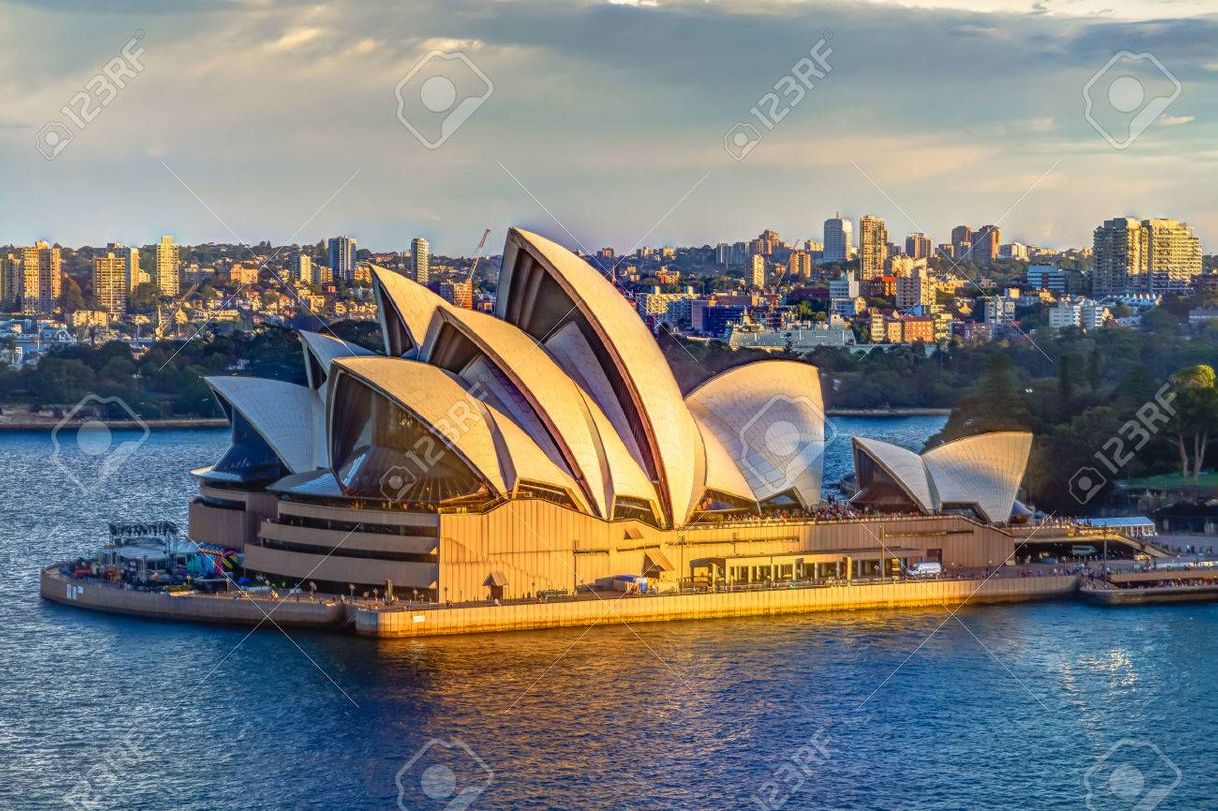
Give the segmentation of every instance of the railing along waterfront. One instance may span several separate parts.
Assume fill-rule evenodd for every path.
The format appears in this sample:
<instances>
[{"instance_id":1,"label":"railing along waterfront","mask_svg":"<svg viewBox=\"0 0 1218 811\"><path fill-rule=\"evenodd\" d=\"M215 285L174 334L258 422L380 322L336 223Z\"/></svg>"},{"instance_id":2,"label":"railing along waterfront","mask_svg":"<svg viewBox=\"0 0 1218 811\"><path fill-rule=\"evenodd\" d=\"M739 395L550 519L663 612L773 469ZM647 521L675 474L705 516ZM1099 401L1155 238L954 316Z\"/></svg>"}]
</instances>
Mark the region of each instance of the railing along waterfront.
<instances>
[{"instance_id":1,"label":"railing along waterfront","mask_svg":"<svg viewBox=\"0 0 1218 811\"><path fill-rule=\"evenodd\" d=\"M658 599L683 596L834 588L870 585L1002 580L1075 575L1064 568L1045 568L1033 566L954 569L938 576L864 577L735 584L634 592L589 590L541 599L537 597L501 598L498 602L485 600L441 601L393 600L341 597L343 602L373 611L420 611L480 607L527 605L625 599Z\"/></svg>"}]
</instances>

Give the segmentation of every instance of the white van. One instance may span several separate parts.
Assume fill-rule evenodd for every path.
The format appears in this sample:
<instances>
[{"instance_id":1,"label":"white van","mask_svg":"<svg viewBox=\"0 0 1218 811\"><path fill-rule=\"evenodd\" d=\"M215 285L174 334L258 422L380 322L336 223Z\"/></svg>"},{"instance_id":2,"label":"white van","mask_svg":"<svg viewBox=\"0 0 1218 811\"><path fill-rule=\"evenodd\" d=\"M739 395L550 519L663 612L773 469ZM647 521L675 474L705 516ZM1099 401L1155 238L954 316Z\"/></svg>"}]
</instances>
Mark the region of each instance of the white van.
<instances>
[{"instance_id":1,"label":"white van","mask_svg":"<svg viewBox=\"0 0 1218 811\"><path fill-rule=\"evenodd\" d=\"M921 561L911 565L906 572L912 577L936 577L941 576L943 572L943 568L941 563L937 561Z\"/></svg>"}]
</instances>

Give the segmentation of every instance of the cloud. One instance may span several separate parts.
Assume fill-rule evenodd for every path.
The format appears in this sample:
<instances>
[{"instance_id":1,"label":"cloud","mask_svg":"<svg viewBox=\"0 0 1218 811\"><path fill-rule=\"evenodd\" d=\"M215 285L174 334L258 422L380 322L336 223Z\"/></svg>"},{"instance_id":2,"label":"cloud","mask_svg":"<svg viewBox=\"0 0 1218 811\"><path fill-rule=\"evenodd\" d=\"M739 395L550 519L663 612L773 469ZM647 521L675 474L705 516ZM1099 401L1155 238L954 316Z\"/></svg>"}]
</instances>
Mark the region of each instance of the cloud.
<instances>
[{"instance_id":1,"label":"cloud","mask_svg":"<svg viewBox=\"0 0 1218 811\"><path fill-rule=\"evenodd\" d=\"M985 26L973 24L953 26L950 31L955 34L966 37L974 37L986 39L1001 40L1011 39L1011 30L990 26Z\"/></svg>"},{"instance_id":2,"label":"cloud","mask_svg":"<svg viewBox=\"0 0 1218 811\"><path fill-rule=\"evenodd\" d=\"M321 29L312 27L298 28L287 32L274 42L268 43L266 47L268 51L279 52L290 51L315 40L323 33Z\"/></svg>"},{"instance_id":3,"label":"cloud","mask_svg":"<svg viewBox=\"0 0 1218 811\"><path fill-rule=\"evenodd\" d=\"M1158 118L1158 125L1166 127L1173 127L1192 123L1196 120L1194 116L1165 116Z\"/></svg>"},{"instance_id":4,"label":"cloud","mask_svg":"<svg viewBox=\"0 0 1218 811\"><path fill-rule=\"evenodd\" d=\"M8 6L0 28L0 92L6 100L0 150L7 183L0 185L0 243L46 235L75 244L174 231L185 241L228 238L212 217L149 154L164 158L239 234L283 240L357 168L365 170L299 236L310 241L347 230L371 247L400 247L417 229L442 251L463 251L487 225L550 221L544 210L497 167L500 160L587 243L628 247L708 171L712 173L658 228L653 241L696 243L741 239L771 224L786 233L804 233L838 208L901 216L849 163L853 158L935 237L958 222L992 222L1059 157L1060 168L1009 216L1008 230L1027 243L1051 238L1085 244L1095 223L1124 207L1194 220L1203 236L1218 240L1218 222L1204 191L1218 181L1218 164L1192 157L1212 148L1218 99L1213 43L1218 40L1218 18L1094 21L1056 1L1043 16L1022 0L1003 0L988 14L972 11L973 0L930 0L915 4L764 1L724 4L668 0L646 9L606 2L438 0L154 4L111 2L108 15L64 14L33 5ZM1117 50L1152 51L1186 83L1190 115L1167 118L1124 153L1115 152L1082 118L1081 87ZM428 50L465 52L495 83L494 94L437 150L426 149L397 120L393 86ZM139 28L147 28L145 69L53 163L35 157L31 138ZM770 132L753 114L827 30L832 30L832 72L794 105L780 99L783 120ZM724 153L722 135L737 121L754 121L765 133L761 145L739 164ZM99 214L95 190L122 183L122 203ZM1178 6L1155 4L1162 18Z\"/></svg>"}]
</instances>

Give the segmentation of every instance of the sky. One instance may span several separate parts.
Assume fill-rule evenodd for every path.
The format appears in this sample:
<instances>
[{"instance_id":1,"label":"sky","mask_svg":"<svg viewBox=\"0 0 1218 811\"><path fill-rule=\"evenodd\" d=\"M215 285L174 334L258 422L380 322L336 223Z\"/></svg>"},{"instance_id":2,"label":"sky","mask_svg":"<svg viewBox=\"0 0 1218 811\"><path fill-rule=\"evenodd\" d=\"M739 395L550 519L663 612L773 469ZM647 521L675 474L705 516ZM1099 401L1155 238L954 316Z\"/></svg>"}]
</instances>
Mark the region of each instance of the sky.
<instances>
[{"instance_id":1,"label":"sky","mask_svg":"<svg viewBox=\"0 0 1218 811\"><path fill-rule=\"evenodd\" d=\"M311 242L345 232L374 250L403 250L414 236L428 237L434 254L471 255L488 227L492 254L512 224L538 231L575 248L697 245L746 240L771 227L787 240L820 239L825 217L884 216L894 242L918 230L943 243L954 225L999 224L1005 240L1060 247L1089 245L1093 227L1111 216L1174 217L1194 224L1208 253L1218 247L1218 51L1218 0L955 0L757 1L429 0L298 3L275 0L42 0L0 5L0 244L46 239L66 245L145 244L168 232L180 242ZM813 50L827 66L793 89ZM745 155L731 137L745 123Z\"/></svg>"}]
</instances>

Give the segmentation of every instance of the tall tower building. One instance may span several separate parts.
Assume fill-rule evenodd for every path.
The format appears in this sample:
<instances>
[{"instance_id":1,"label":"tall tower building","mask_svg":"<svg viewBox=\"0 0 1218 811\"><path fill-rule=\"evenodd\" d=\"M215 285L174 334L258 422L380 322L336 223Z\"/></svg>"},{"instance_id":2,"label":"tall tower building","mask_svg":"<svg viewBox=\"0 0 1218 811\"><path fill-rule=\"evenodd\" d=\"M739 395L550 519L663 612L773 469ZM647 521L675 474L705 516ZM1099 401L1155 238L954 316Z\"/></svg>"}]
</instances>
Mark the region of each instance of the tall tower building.
<instances>
[{"instance_id":1,"label":"tall tower building","mask_svg":"<svg viewBox=\"0 0 1218 811\"><path fill-rule=\"evenodd\" d=\"M805 279L810 278L812 265L810 252L804 250L792 250L788 262L788 271L792 279Z\"/></svg>"},{"instance_id":2,"label":"tall tower building","mask_svg":"<svg viewBox=\"0 0 1218 811\"><path fill-rule=\"evenodd\" d=\"M10 252L0 257L0 305L7 309L13 308L19 303L21 295L21 261L18 254Z\"/></svg>"},{"instance_id":3,"label":"tall tower building","mask_svg":"<svg viewBox=\"0 0 1218 811\"><path fill-rule=\"evenodd\" d=\"M293 275L296 280L306 284L312 284L316 282L314 275L312 260L310 256L303 252L298 252L293 261Z\"/></svg>"},{"instance_id":4,"label":"tall tower building","mask_svg":"<svg viewBox=\"0 0 1218 811\"><path fill-rule=\"evenodd\" d=\"M1093 293L1098 296L1117 294L1144 287L1144 278L1148 268L1147 255L1148 251L1147 234L1139 220L1128 218L1114 218L1106 221L1094 231L1094 248Z\"/></svg>"},{"instance_id":5,"label":"tall tower building","mask_svg":"<svg viewBox=\"0 0 1218 811\"><path fill-rule=\"evenodd\" d=\"M953 246L953 257L956 262L960 263L973 261L973 231L968 225L961 225L954 228L951 233L951 242Z\"/></svg>"},{"instance_id":6,"label":"tall tower building","mask_svg":"<svg viewBox=\"0 0 1218 811\"><path fill-rule=\"evenodd\" d=\"M430 256L428 240L418 236L411 241L411 277L420 284L427 285L430 281Z\"/></svg>"},{"instance_id":7,"label":"tall tower building","mask_svg":"<svg viewBox=\"0 0 1218 811\"><path fill-rule=\"evenodd\" d=\"M1150 292L1158 292L1169 289L1177 290L1189 284L1193 277L1203 272L1201 245L1191 226L1173 219L1148 219L1141 222L1147 232L1148 264Z\"/></svg>"},{"instance_id":8,"label":"tall tower building","mask_svg":"<svg viewBox=\"0 0 1218 811\"><path fill-rule=\"evenodd\" d=\"M932 257L933 251L933 247L932 240L923 233L919 232L907 236L905 243L905 253L910 257L914 259L927 259Z\"/></svg>"},{"instance_id":9,"label":"tall tower building","mask_svg":"<svg viewBox=\"0 0 1218 811\"><path fill-rule=\"evenodd\" d=\"M1098 296L1137 292L1156 292L1186 286L1192 277L1202 272L1201 244L1189 225L1170 219L1147 219L1117 218L1106 221L1094 231L1094 259L1093 292Z\"/></svg>"},{"instance_id":10,"label":"tall tower building","mask_svg":"<svg viewBox=\"0 0 1218 811\"><path fill-rule=\"evenodd\" d=\"M751 258L751 285L758 289L764 289L766 280L765 267L765 257L760 254L754 254Z\"/></svg>"},{"instance_id":11,"label":"tall tower building","mask_svg":"<svg viewBox=\"0 0 1218 811\"><path fill-rule=\"evenodd\" d=\"M155 263L153 280L160 293L165 296L176 297L180 291L180 271L178 246L174 244L173 237L169 235L162 235L155 249Z\"/></svg>"},{"instance_id":12,"label":"tall tower building","mask_svg":"<svg viewBox=\"0 0 1218 811\"><path fill-rule=\"evenodd\" d=\"M1001 241L1001 229L996 225L984 225L973 235L973 262L984 265L990 265L998 258Z\"/></svg>"},{"instance_id":13,"label":"tall tower building","mask_svg":"<svg viewBox=\"0 0 1218 811\"><path fill-rule=\"evenodd\" d=\"M925 267L919 267L914 269L907 275L898 276L895 281L895 305L900 310L909 310L919 306L929 306L935 302L935 282L929 275Z\"/></svg>"},{"instance_id":14,"label":"tall tower building","mask_svg":"<svg viewBox=\"0 0 1218 811\"><path fill-rule=\"evenodd\" d=\"M120 243L112 242L107 245L107 252L111 252L118 258L122 260L123 266L123 276L127 294L133 291L140 282L140 253L138 248L130 248Z\"/></svg>"},{"instance_id":15,"label":"tall tower building","mask_svg":"<svg viewBox=\"0 0 1218 811\"><path fill-rule=\"evenodd\" d=\"M780 236L778 232L772 229L765 229L750 245L751 252L770 257L781 244Z\"/></svg>"},{"instance_id":16,"label":"tall tower building","mask_svg":"<svg viewBox=\"0 0 1218 811\"><path fill-rule=\"evenodd\" d=\"M18 274L18 283L15 289L17 298L22 312L33 313L38 311L38 285L40 248L34 246L19 249L18 260L19 269Z\"/></svg>"},{"instance_id":17,"label":"tall tower building","mask_svg":"<svg viewBox=\"0 0 1218 811\"><path fill-rule=\"evenodd\" d=\"M329 262L333 278L350 284L354 279L356 260L356 240L345 236L339 236L329 240L328 246Z\"/></svg>"},{"instance_id":18,"label":"tall tower building","mask_svg":"<svg viewBox=\"0 0 1218 811\"><path fill-rule=\"evenodd\" d=\"M886 258L888 237L884 219L870 215L865 215L860 219L859 248L860 263L859 276L860 280L865 281L877 278L883 275L884 266Z\"/></svg>"},{"instance_id":19,"label":"tall tower building","mask_svg":"<svg viewBox=\"0 0 1218 811\"><path fill-rule=\"evenodd\" d=\"M128 257L109 249L104 256L94 256L93 261L93 272L92 276L95 308L106 311L112 315L120 315L126 312L128 301Z\"/></svg>"},{"instance_id":20,"label":"tall tower building","mask_svg":"<svg viewBox=\"0 0 1218 811\"><path fill-rule=\"evenodd\" d=\"M55 308L62 292L62 268L60 248L50 246L46 241L39 241L32 247L21 249L20 260L20 303L23 311L41 314L51 314Z\"/></svg>"},{"instance_id":21,"label":"tall tower building","mask_svg":"<svg viewBox=\"0 0 1218 811\"><path fill-rule=\"evenodd\" d=\"M843 263L850 260L852 249L852 225L850 221L840 217L840 212L833 218L827 219L824 224L824 263Z\"/></svg>"}]
</instances>

